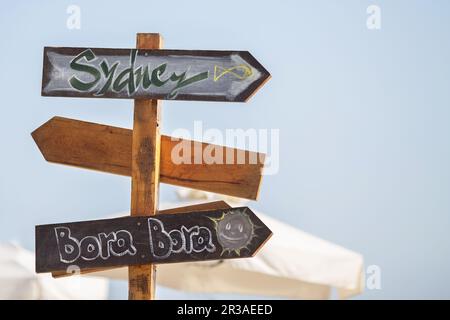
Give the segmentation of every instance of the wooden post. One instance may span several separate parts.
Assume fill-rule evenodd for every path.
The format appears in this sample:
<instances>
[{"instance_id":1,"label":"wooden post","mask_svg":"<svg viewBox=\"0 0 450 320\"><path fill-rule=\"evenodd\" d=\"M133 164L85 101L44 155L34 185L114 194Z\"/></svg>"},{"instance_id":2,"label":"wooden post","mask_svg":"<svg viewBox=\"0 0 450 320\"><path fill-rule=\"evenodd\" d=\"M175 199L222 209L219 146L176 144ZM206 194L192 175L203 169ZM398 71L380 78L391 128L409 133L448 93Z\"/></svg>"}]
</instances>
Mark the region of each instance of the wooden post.
<instances>
[{"instance_id":1,"label":"wooden post","mask_svg":"<svg viewBox=\"0 0 450 320\"><path fill-rule=\"evenodd\" d=\"M160 160L160 134L159 130L160 114L159 100L149 100L141 99L134 101L134 117L132 139L132 161L131 216L148 216L156 214L158 206L159 176ZM150 264L148 265L134 266L129 266L129 300L150 300L155 298L155 283L156 269L154 265ZM137 34L137 49L158 49L162 48L162 38L159 34L149 33Z\"/></svg>"}]
</instances>

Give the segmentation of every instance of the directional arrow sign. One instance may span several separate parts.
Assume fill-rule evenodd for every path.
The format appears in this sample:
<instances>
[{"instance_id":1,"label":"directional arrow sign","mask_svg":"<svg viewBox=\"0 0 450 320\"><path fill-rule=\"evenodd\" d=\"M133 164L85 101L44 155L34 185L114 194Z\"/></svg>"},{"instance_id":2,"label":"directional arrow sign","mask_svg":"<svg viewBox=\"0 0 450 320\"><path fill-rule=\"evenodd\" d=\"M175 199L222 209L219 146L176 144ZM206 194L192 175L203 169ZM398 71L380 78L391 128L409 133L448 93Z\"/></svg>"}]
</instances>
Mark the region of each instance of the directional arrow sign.
<instances>
[{"instance_id":1,"label":"directional arrow sign","mask_svg":"<svg viewBox=\"0 0 450 320\"><path fill-rule=\"evenodd\" d=\"M188 50L151 50L127 49L71 48L44 47L44 63L42 89L42 96L110 98L190 100L244 102L261 86L271 77L269 73L248 51L210 51Z\"/></svg>"},{"instance_id":2,"label":"directional arrow sign","mask_svg":"<svg viewBox=\"0 0 450 320\"><path fill-rule=\"evenodd\" d=\"M114 219L47 225L36 226L36 272L43 272L62 271L68 268L96 268L153 263L164 263L185 262L252 257L273 234L256 216L249 208L244 207L230 209L194 212L175 214L162 214L151 217L126 217Z\"/></svg>"},{"instance_id":3,"label":"directional arrow sign","mask_svg":"<svg viewBox=\"0 0 450 320\"><path fill-rule=\"evenodd\" d=\"M161 136L160 182L255 200L257 197L264 164L264 154L193 141L176 139L166 136ZM54 117L32 133L33 138L47 161L97 170L105 172L129 176L131 175L132 130L58 117ZM190 153L185 161L174 161L173 154L177 155L181 147ZM207 162L204 157L209 154L214 154L215 162Z\"/></svg>"},{"instance_id":4,"label":"directional arrow sign","mask_svg":"<svg viewBox=\"0 0 450 320\"><path fill-rule=\"evenodd\" d=\"M174 214L186 212L191 212L221 210L227 210L232 209L230 205L223 201L216 201L212 202L206 203L201 203L187 206L172 208L158 211L158 215L163 214ZM73 273L74 269L70 269L62 271L53 271L52 274L53 277L63 277L70 276L76 274L83 274L101 271L110 270L114 268L120 268L121 266L116 267L96 268L92 269L92 268L88 269L86 268L82 270L77 270L77 273Z\"/></svg>"}]
</instances>

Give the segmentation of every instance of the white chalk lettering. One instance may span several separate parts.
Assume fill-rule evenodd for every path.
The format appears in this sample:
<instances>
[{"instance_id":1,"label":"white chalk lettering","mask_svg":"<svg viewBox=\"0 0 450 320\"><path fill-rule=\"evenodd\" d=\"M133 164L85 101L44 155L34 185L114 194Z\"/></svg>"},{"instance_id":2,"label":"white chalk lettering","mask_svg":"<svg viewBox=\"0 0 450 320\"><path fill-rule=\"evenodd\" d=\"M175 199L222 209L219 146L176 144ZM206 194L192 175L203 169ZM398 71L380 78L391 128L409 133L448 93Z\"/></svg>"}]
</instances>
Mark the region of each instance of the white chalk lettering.
<instances>
[{"instance_id":1,"label":"white chalk lettering","mask_svg":"<svg viewBox=\"0 0 450 320\"><path fill-rule=\"evenodd\" d=\"M181 226L180 230L174 229L170 231L166 231L163 224L160 220L153 218L149 218L148 222L150 242L150 247L152 255L157 258L163 259L168 257L172 254L183 253L189 254L193 252L198 253L205 251L211 252L215 252L216 248L212 241L212 232L206 227L195 226L188 228L184 226Z\"/></svg>"},{"instance_id":2,"label":"white chalk lettering","mask_svg":"<svg viewBox=\"0 0 450 320\"><path fill-rule=\"evenodd\" d=\"M95 260L100 257L101 259L105 260L113 256L135 255L137 251L134 245L132 236L128 231L124 230L115 231L108 234L104 233L100 233L96 236L86 236L79 240L72 236L70 228L66 227L56 227L55 230L57 244L59 252L60 261L66 263L72 263L76 261L80 258L87 261Z\"/></svg>"}]
</instances>

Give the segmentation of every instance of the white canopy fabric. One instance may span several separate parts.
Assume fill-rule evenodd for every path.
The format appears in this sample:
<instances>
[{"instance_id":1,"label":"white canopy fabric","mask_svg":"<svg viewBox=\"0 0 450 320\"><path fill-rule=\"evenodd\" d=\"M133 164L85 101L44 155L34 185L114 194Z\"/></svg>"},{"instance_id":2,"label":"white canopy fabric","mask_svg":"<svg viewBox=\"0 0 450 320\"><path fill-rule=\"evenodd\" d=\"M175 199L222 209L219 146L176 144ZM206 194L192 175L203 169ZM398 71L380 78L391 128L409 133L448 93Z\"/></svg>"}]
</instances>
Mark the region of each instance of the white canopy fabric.
<instances>
[{"instance_id":1,"label":"white canopy fabric","mask_svg":"<svg viewBox=\"0 0 450 320\"><path fill-rule=\"evenodd\" d=\"M33 253L15 244L9 243L2 243L0 246L0 299L46 300L61 299L106 299L108 296L108 280L94 277L70 277L56 280L52 278L50 274L35 274L35 261Z\"/></svg>"},{"instance_id":2,"label":"white canopy fabric","mask_svg":"<svg viewBox=\"0 0 450 320\"><path fill-rule=\"evenodd\" d=\"M363 292L363 257L359 254L306 233L258 212L252 210L272 231L273 235L255 257L249 258L190 263L162 264L157 267L157 284L171 288L190 292L213 293L230 293L301 299L329 299L332 288L336 288L339 298L344 299ZM105 276L117 279L127 279L127 268L119 268L92 274L96 276ZM192 204L187 202L169 207Z\"/></svg>"}]
</instances>

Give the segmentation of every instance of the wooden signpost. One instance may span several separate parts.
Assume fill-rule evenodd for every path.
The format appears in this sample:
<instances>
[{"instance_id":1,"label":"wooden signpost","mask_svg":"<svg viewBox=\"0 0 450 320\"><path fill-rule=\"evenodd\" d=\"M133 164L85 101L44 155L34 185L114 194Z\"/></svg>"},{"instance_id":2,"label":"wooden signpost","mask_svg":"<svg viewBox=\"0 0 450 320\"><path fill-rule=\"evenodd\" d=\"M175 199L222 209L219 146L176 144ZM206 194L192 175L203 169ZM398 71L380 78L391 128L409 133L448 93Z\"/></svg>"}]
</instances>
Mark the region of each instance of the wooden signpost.
<instances>
[{"instance_id":1,"label":"wooden signpost","mask_svg":"<svg viewBox=\"0 0 450 320\"><path fill-rule=\"evenodd\" d=\"M257 199L264 161L263 154L192 141L160 136L160 105L157 99L244 102L271 76L247 51L206 51L162 50L162 40L160 34L137 34L137 49L44 48L42 96L114 98L135 99L133 130L57 117L53 118L32 133L34 140L47 161L127 176L131 176L131 216L114 219L36 226L36 272L50 272L59 277L71 266L77 266L82 273L129 265L129 299L154 299L155 264L164 263L252 257L271 236L271 232L254 214L249 208L231 208L222 202L168 210L158 214L158 191L160 182L251 199ZM184 162L175 162L173 155L180 145L195 150ZM197 162L199 153L201 160L205 154L214 154L215 162Z\"/></svg>"}]
</instances>

